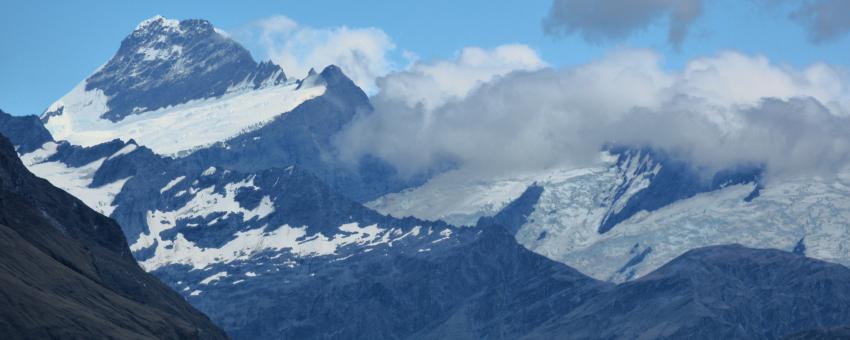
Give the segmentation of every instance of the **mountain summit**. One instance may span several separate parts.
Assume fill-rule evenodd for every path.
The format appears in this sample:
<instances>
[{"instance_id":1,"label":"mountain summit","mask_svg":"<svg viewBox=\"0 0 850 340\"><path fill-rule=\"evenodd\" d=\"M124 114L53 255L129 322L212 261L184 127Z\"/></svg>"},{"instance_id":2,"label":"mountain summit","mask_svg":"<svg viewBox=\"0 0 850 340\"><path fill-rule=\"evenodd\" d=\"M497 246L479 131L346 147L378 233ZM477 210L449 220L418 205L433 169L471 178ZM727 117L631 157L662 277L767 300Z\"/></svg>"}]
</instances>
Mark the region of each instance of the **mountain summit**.
<instances>
[{"instance_id":1,"label":"mountain summit","mask_svg":"<svg viewBox=\"0 0 850 340\"><path fill-rule=\"evenodd\" d=\"M96 145L116 138L136 140L161 154L180 154L230 138L244 131L261 126L276 116L291 110L303 102L324 93L324 87L321 83L304 85L301 81L289 80L281 68L270 61L256 63L246 49L205 20L193 19L179 21L156 16L141 23L124 39L115 55L103 66L52 105L42 114L41 119L54 138L85 146Z\"/></svg>"},{"instance_id":2,"label":"mountain summit","mask_svg":"<svg viewBox=\"0 0 850 340\"><path fill-rule=\"evenodd\" d=\"M115 123L129 116L196 99L220 96L241 83L255 89L263 85L276 85L285 82L287 78L280 67L271 63L256 63L246 49L217 30L206 20L192 19L180 21L157 16L141 22L134 31L123 40L118 51L106 64L86 80L85 91L99 90L109 98L106 102L108 109L99 116ZM49 121L50 117L61 113L61 106L52 108L45 113L44 119Z\"/></svg>"}]
</instances>

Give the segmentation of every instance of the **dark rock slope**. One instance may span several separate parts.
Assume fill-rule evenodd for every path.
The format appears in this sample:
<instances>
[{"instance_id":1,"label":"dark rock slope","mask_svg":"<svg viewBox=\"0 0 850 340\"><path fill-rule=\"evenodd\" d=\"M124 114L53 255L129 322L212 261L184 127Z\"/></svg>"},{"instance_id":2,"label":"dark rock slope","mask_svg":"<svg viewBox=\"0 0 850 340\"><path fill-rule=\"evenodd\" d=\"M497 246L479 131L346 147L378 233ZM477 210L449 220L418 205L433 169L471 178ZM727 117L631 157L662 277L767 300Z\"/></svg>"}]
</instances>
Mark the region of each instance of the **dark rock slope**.
<instances>
[{"instance_id":1,"label":"dark rock slope","mask_svg":"<svg viewBox=\"0 0 850 340\"><path fill-rule=\"evenodd\" d=\"M52 136L36 116L32 115L28 116L14 116L0 109L0 130L6 136L12 140L17 147L20 154L28 153L40 148L44 143L53 141Z\"/></svg>"},{"instance_id":2,"label":"dark rock slope","mask_svg":"<svg viewBox=\"0 0 850 340\"><path fill-rule=\"evenodd\" d=\"M217 339L226 338L225 334L179 296L143 270L135 263L119 226L112 220L93 211L77 199L30 173L19 160L10 142L4 137L0 137L0 332L4 339L29 338L91 339L98 338L139 339Z\"/></svg>"},{"instance_id":3,"label":"dark rock slope","mask_svg":"<svg viewBox=\"0 0 850 340\"><path fill-rule=\"evenodd\" d=\"M302 262L291 270L282 265L280 271L262 271L265 281L250 280L240 283L223 282L215 287L207 287L203 298L194 301L200 309L206 310L238 339L515 339L527 333L547 320L565 314L613 286L590 278L564 265L534 254L515 242L509 232L499 226L489 226L483 230L468 229L456 231L461 234L443 242L422 244L409 238L388 248L377 248L372 252L356 254L344 260L326 261L320 258ZM214 309L216 302L227 298L239 313L224 308ZM416 247L426 247L430 251L416 251ZM274 286L266 283L275 280Z\"/></svg>"},{"instance_id":4,"label":"dark rock slope","mask_svg":"<svg viewBox=\"0 0 850 340\"><path fill-rule=\"evenodd\" d=\"M826 329L847 324L850 320L850 268L813 259L784 251L751 249L736 245L699 248L686 253L645 277L621 285L593 299L591 303L582 306L537 330L529 338L630 339L778 339L810 329ZM827 331L804 334L832 334Z\"/></svg>"}]
</instances>

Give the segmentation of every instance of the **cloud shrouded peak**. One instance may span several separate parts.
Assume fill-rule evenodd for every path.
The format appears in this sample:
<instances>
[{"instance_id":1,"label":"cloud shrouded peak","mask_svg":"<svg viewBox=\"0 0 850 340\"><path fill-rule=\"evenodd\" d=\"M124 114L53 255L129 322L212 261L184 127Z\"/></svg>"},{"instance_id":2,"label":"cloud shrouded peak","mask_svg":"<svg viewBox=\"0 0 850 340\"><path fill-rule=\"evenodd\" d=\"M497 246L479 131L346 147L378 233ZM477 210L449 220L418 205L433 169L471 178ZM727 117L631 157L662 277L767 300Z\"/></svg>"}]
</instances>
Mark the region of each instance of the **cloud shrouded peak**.
<instances>
[{"instance_id":1,"label":"cloud shrouded peak","mask_svg":"<svg viewBox=\"0 0 850 340\"><path fill-rule=\"evenodd\" d=\"M617 40L625 38L637 30L645 29L655 21L666 18L669 22L668 35L668 41L677 48L684 40L693 21L702 15L703 5L703 0L633 0L611 1L579 0L554 0L548 15L544 20L544 28L547 34L558 35L580 34L584 39L593 42L601 42L609 40Z\"/></svg>"},{"instance_id":2,"label":"cloud shrouded peak","mask_svg":"<svg viewBox=\"0 0 850 340\"><path fill-rule=\"evenodd\" d=\"M310 69L321 69L329 65L337 65L359 86L371 93L375 88L375 79L388 73L394 68L388 54L396 48L389 36L383 31L377 28L350 28L346 26L319 28L302 25L285 16L278 15L255 21L237 33L245 40L256 42L267 57L280 66L290 75L304 78Z\"/></svg>"}]
</instances>

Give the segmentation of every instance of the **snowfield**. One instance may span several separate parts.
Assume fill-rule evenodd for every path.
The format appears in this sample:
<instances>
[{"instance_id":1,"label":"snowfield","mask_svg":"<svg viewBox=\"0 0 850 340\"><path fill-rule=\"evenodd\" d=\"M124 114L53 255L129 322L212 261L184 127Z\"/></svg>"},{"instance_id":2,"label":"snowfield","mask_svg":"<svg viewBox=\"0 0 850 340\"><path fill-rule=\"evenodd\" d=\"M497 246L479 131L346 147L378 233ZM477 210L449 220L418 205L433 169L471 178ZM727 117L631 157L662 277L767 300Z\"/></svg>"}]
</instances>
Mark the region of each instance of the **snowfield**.
<instances>
[{"instance_id":1,"label":"snowfield","mask_svg":"<svg viewBox=\"0 0 850 340\"><path fill-rule=\"evenodd\" d=\"M110 216L115 208L113 204L114 198L121 190L129 177L94 188L90 187L94 174L108 158L118 157L133 151L137 147L131 144L108 157L102 158L80 167L70 167L61 162L46 162L48 158L57 152L58 143L50 142L42 146L42 148L21 156L21 160L30 171L37 176L48 180L51 184L64 190L82 201L91 208L106 216Z\"/></svg>"},{"instance_id":2,"label":"snowfield","mask_svg":"<svg viewBox=\"0 0 850 340\"><path fill-rule=\"evenodd\" d=\"M108 97L97 89L86 91L84 81L48 108L50 112L62 109L62 114L50 117L45 125L55 139L68 141L80 146L92 146L118 138L126 141L132 139L162 155L180 155L198 148L228 139L241 133L261 126L279 115L292 110L303 102L321 95L326 91L323 85L295 89L299 86L294 82L255 89L245 86L236 86L222 97L200 99L173 106L151 111L139 108L139 112L115 123L99 117L108 110L107 103Z\"/></svg>"},{"instance_id":3,"label":"snowfield","mask_svg":"<svg viewBox=\"0 0 850 340\"><path fill-rule=\"evenodd\" d=\"M494 180L479 180L471 179L469 175L455 170L436 176L423 186L407 189L401 192L386 195L365 204L369 208L400 218L411 216L427 220L442 220L457 226L474 226L480 217L494 215L519 196L534 182L536 176L530 174L523 176L501 178Z\"/></svg>"},{"instance_id":4,"label":"snowfield","mask_svg":"<svg viewBox=\"0 0 850 340\"><path fill-rule=\"evenodd\" d=\"M593 207L601 201L597 199L570 200L577 192L595 191L600 188L602 174L547 186L535 211L528 222L517 235L517 239L529 249L572 266L581 271L596 278L620 282L644 275L691 249L710 245L739 244L754 248L773 248L792 251L801 243L809 257L850 265L850 201L850 171L831 179L813 177L787 178L767 183L760 196L749 202L743 200L753 191L753 184L735 185L682 200L651 213L643 212L621 223L605 234L597 234L600 212ZM537 240L544 230L547 235L541 240Z\"/></svg>"}]
</instances>

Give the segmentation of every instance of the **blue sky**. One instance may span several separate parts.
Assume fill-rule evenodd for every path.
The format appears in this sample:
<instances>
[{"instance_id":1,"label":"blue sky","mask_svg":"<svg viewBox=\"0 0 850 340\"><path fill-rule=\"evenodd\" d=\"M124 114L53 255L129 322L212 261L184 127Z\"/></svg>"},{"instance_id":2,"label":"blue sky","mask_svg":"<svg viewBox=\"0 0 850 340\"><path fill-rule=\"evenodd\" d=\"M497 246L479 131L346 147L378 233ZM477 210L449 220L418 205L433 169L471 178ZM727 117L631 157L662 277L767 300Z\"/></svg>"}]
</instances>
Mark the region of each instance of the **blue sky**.
<instances>
[{"instance_id":1,"label":"blue sky","mask_svg":"<svg viewBox=\"0 0 850 340\"><path fill-rule=\"evenodd\" d=\"M695 20L684 42L677 51L667 43L667 19L653 20L646 29L638 29L624 39L589 43L577 35L554 37L544 34L542 23L552 4L549 0L525 1L374 1L243 1L239 2L165 1L126 2L106 1L24 1L4 2L0 11L0 47L0 109L17 114L38 114L108 59L117 49L120 42L140 21L157 14L176 19L203 18L229 32L239 32L253 22L276 15L283 15L305 26L323 28L345 26L353 28L374 27L386 33L397 48L390 55L397 68L405 65L401 51L411 51L424 60L452 59L463 47L474 46L489 48L508 43L518 43L530 46L550 65L558 67L590 62L614 51L626 48L649 48L663 55L665 67L676 69L692 58L712 55L726 49L767 56L774 63L800 67L820 61L846 68L850 62L850 37L846 34L821 44L811 43L802 27L788 18L789 6L766 7L743 1L729 0L706 1L703 15ZM267 57L254 41L244 41L258 59Z\"/></svg>"}]
</instances>

